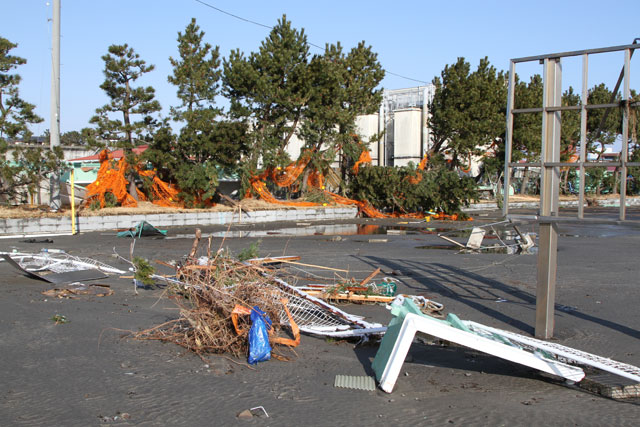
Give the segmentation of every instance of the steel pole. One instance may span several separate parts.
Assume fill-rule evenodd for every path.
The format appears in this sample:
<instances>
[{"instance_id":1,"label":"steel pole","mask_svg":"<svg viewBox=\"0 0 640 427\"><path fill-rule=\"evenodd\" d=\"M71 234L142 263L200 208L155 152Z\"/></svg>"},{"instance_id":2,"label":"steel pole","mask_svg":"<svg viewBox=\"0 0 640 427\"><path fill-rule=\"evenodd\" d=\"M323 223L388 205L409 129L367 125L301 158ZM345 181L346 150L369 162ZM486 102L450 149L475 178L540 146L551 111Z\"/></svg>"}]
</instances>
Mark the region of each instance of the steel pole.
<instances>
[{"instance_id":1,"label":"steel pole","mask_svg":"<svg viewBox=\"0 0 640 427\"><path fill-rule=\"evenodd\" d=\"M543 114L542 133L542 163L540 215L546 217L558 215L559 187L560 179L558 167L546 164L560 161L560 151L561 111L546 111L547 107L560 106L562 93L561 78L561 63L559 58L544 59L543 106L546 110ZM535 336L541 338L552 338L554 329L554 312L556 285L557 259L557 227L554 222L541 222L538 261L536 307L536 317Z\"/></svg>"},{"instance_id":2,"label":"steel pole","mask_svg":"<svg viewBox=\"0 0 640 427\"><path fill-rule=\"evenodd\" d=\"M60 5L60 0L53 0L52 27L52 61L51 84L50 115L50 149L53 150L60 145ZM61 206L60 193L60 171L55 171L51 174L50 181L50 209L55 211L59 210Z\"/></svg>"}]
</instances>

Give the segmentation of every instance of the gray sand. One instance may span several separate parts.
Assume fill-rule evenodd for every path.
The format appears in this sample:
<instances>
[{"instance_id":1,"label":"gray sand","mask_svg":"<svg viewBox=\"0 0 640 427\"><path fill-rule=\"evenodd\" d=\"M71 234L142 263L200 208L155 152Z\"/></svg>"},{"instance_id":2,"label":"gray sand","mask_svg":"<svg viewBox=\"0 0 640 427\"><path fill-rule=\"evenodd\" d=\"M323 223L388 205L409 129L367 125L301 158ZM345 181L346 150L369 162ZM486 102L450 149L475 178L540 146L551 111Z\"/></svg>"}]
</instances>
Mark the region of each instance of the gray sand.
<instances>
[{"instance_id":1,"label":"gray sand","mask_svg":"<svg viewBox=\"0 0 640 427\"><path fill-rule=\"evenodd\" d=\"M52 286L23 276L4 262L0 263L0 425L73 425L126 424L161 425L450 425L636 425L640 415L639 400L614 401L539 374L533 370L462 348L414 344L392 394L333 388L335 375L372 375L370 365L378 347L376 343L361 344L304 336L290 362L270 360L251 370L237 364L246 361L211 355L205 361L175 345L120 338L127 332L149 328L179 315L172 302L163 297L162 289L144 290L134 296L131 280L114 277L91 283L108 283L115 291L114 296L77 299L54 299L40 294ZM351 270L353 277L362 278L378 267L399 281L399 292L428 295L460 317L527 335L533 334L535 308L536 262L535 255L459 254L453 249L416 249L421 246L448 245L435 235L422 233L378 236L350 235L338 240L322 235L292 237L275 234L262 238L260 256L300 255L302 262ZM555 342L639 366L640 362L639 266L640 252L640 229L630 226L561 226ZM0 250L39 251L41 247L62 248L75 255L91 257L126 270L127 265L111 256L112 248L126 257L131 239L116 238L114 233L88 233L77 236L53 237L54 244L31 244L9 239L0 241ZM192 241L188 238L166 240L143 238L136 243L135 254L164 261L176 260L189 251ZM344 305L343 310L386 324L390 317L384 306ZM270 416L245 420L235 417L240 411L262 405ZM255 242L254 238L229 238L223 243L235 253ZM56 314L64 315L70 323L56 325L51 319ZM193 229L169 229L169 236L192 233ZM331 277L331 272L305 269L321 276ZM452 224L432 223L428 227L448 227ZM216 249L223 239L215 238L213 245ZM382 236L387 242L368 241Z\"/></svg>"}]
</instances>

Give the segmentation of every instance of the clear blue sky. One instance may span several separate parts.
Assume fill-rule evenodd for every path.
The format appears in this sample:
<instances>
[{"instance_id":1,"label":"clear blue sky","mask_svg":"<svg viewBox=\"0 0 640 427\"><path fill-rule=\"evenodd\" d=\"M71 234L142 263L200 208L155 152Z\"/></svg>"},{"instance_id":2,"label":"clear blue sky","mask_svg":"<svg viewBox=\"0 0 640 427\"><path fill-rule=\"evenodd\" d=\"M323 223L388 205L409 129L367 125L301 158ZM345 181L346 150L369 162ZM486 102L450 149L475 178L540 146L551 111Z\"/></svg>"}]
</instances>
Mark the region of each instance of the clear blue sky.
<instances>
[{"instance_id":1,"label":"clear blue sky","mask_svg":"<svg viewBox=\"0 0 640 427\"><path fill-rule=\"evenodd\" d=\"M640 35L640 0L602 1L585 0L473 1L448 0L396 1L323 0L314 2L281 0L259 1L202 0L211 5L247 19L273 26L284 13L296 28L304 28L310 42L322 46L326 43L340 41L347 50L363 40L372 46L384 68L389 72L428 82L459 57L465 57L475 69L480 58L486 56L497 69L507 70L510 58L627 44ZM192 0L61 0L61 132L85 128L95 109L108 101L99 87L103 80L103 56L110 44L129 43L147 63L156 65L156 70L137 81L142 85L153 85L166 117L170 106L177 104L174 87L166 81L171 69L168 58L177 55L176 38L194 16L206 34L205 39L214 46L219 44L221 55L226 57L231 49L239 48L246 53L255 51L268 33L268 29L238 20ZM0 8L0 35L19 45L12 53L26 58L28 63L17 70L24 77L20 89L24 99L37 105L37 113L46 120L32 129L37 136L49 127L49 109L51 54L51 0L2 0ZM601 81L612 89L620 71L623 56L619 53L590 61L590 86ZM564 87L580 88L580 60L563 63ZM410 87L420 83L387 74L381 85L387 89ZM640 53L632 61L632 88L640 89ZM541 73L540 65L517 68L519 74ZM311 53L321 53L319 49L311 48Z\"/></svg>"}]
</instances>

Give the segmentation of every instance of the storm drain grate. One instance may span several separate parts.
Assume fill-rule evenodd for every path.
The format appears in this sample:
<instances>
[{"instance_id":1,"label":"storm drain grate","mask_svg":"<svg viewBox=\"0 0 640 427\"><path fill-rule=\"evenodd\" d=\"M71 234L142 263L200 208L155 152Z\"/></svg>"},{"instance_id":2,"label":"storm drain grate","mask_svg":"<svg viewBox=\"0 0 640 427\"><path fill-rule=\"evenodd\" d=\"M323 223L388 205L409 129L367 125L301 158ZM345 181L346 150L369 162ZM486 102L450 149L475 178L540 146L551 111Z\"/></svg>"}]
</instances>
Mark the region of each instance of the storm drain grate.
<instances>
[{"instance_id":1,"label":"storm drain grate","mask_svg":"<svg viewBox=\"0 0 640 427\"><path fill-rule=\"evenodd\" d=\"M346 388L353 389L369 391L375 391L376 387L375 381L373 377L369 376L356 376L340 375L336 375L334 387Z\"/></svg>"}]
</instances>

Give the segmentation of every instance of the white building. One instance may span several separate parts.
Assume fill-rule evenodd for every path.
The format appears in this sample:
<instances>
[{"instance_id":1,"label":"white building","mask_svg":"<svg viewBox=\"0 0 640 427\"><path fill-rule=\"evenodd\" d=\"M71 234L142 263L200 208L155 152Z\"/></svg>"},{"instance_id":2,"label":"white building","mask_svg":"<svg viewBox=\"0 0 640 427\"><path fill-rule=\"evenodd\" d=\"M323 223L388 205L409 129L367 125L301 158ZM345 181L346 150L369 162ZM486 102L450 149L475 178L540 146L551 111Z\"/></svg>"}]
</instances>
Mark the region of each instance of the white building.
<instances>
[{"instance_id":1,"label":"white building","mask_svg":"<svg viewBox=\"0 0 640 427\"><path fill-rule=\"evenodd\" d=\"M374 165L387 166L404 166L411 162L418 164L423 156L429 149L431 138L427 122L429 112L428 105L433 98L435 90L435 85L429 85L410 88L393 90L384 90L383 99L378 113L358 116L356 122L358 132L364 142L368 143ZM298 159L303 142L295 134L289 142L287 150L292 159ZM375 136L384 133L380 141L375 142Z\"/></svg>"}]
</instances>

